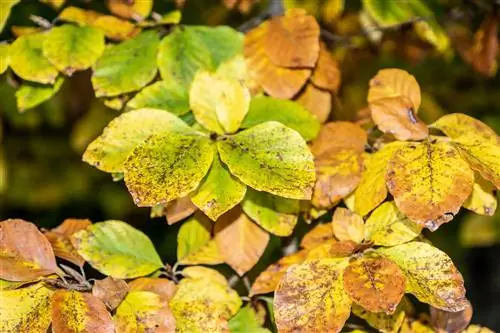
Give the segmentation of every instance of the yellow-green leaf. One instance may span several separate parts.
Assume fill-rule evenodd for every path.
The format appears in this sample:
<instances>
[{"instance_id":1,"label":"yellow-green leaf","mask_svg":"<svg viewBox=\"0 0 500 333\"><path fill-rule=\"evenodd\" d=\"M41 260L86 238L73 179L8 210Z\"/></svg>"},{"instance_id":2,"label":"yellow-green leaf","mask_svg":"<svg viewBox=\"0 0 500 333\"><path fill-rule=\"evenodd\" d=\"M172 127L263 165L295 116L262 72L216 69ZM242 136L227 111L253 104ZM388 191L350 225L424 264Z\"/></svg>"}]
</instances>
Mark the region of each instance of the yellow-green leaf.
<instances>
[{"instance_id":1,"label":"yellow-green leaf","mask_svg":"<svg viewBox=\"0 0 500 333\"><path fill-rule=\"evenodd\" d=\"M0 46L0 74L3 74L7 69L9 65L10 61L10 53L9 48L10 50L9 44L5 43L1 43Z\"/></svg>"},{"instance_id":2,"label":"yellow-green leaf","mask_svg":"<svg viewBox=\"0 0 500 333\"><path fill-rule=\"evenodd\" d=\"M46 35L42 33L37 33L35 34L25 35L18 38L10 45L10 68L20 77L26 80L44 84L53 84L58 74L57 69L50 63L48 59L43 56L43 46Z\"/></svg>"},{"instance_id":3,"label":"yellow-green leaf","mask_svg":"<svg viewBox=\"0 0 500 333\"><path fill-rule=\"evenodd\" d=\"M177 236L177 258L181 263L187 257L193 258L203 247L207 245L211 238L211 233L212 225L211 221L201 214L197 213L187 221L182 224Z\"/></svg>"},{"instance_id":4,"label":"yellow-green leaf","mask_svg":"<svg viewBox=\"0 0 500 333\"><path fill-rule=\"evenodd\" d=\"M70 76L76 71L84 70L92 66L102 54L105 46L104 39L104 35L100 30L90 27L80 27L68 24L62 26L53 28L47 35L43 44L43 55L60 71Z\"/></svg>"},{"instance_id":5,"label":"yellow-green leaf","mask_svg":"<svg viewBox=\"0 0 500 333\"><path fill-rule=\"evenodd\" d=\"M461 154L469 163L471 168L478 172L484 178L489 181L498 189L500 189L500 144L497 144L484 141L473 141L466 138L454 140Z\"/></svg>"},{"instance_id":6,"label":"yellow-green leaf","mask_svg":"<svg viewBox=\"0 0 500 333\"><path fill-rule=\"evenodd\" d=\"M400 212L393 201L384 203L374 210L365 223L365 240L374 242L375 245L388 246L394 246L408 242L419 236L422 229L421 226L407 218L404 214Z\"/></svg>"},{"instance_id":7,"label":"yellow-green leaf","mask_svg":"<svg viewBox=\"0 0 500 333\"><path fill-rule=\"evenodd\" d=\"M13 290L5 290L0 293L0 331L3 333L46 333L51 323L51 313L50 304L53 291L45 286L43 283L37 283L24 288Z\"/></svg>"},{"instance_id":8,"label":"yellow-green leaf","mask_svg":"<svg viewBox=\"0 0 500 333\"><path fill-rule=\"evenodd\" d=\"M228 211L242 201L245 195L247 189L246 185L242 183L228 171L226 166L222 164L218 156L216 156L208 173L198 189L194 193L191 198L192 202L209 217L214 221L218 219L223 214Z\"/></svg>"},{"instance_id":9,"label":"yellow-green leaf","mask_svg":"<svg viewBox=\"0 0 500 333\"><path fill-rule=\"evenodd\" d=\"M115 333L115 328L111 315L107 310L105 305L101 300L89 293L82 293L75 291L58 290L54 294L51 301L52 321L52 331L55 333L67 333L71 332L80 333L92 332Z\"/></svg>"},{"instance_id":10,"label":"yellow-green leaf","mask_svg":"<svg viewBox=\"0 0 500 333\"><path fill-rule=\"evenodd\" d=\"M333 232L336 238L341 241L348 241L350 240L356 243L360 243L364 240L365 229L364 222L361 216L345 208L340 207L336 209L333 215L332 222Z\"/></svg>"},{"instance_id":11,"label":"yellow-green leaf","mask_svg":"<svg viewBox=\"0 0 500 333\"><path fill-rule=\"evenodd\" d=\"M463 207L481 215L494 216L497 206L497 198L495 194L493 185L477 174L475 177L475 181L472 192L466 201L464 202Z\"/></svg>"},{"instance_id":12,"label":"yellow-green leaf","mask_svg":"<svg viewBox=\"0 0 500 333\"><path fill-rule=\"evenodd\" d=\"M93 72L91 81L97 97L110 97L138 90L145 86L156 76L157 70L156 59L159 42L159 38L156 32L152 31L147 31L130 40L114 45L108 46L93 67Z\"/></svg>"},{"instance_id":13,"label":"yellow-green leaf","mask_svg":"<svg viewBox=\"0 0 500 333\"><path fill-rule=\"evenodd\" d=\"M300 210L300 204L298 200L284 198L264 192L256 191L248 188L246 196L242 203L242 209L249 217L267 231L278 236L287 236L291 235L298 220L298 214Z\"/></svg>"},{"instance_id":14,"label":"yellow-green leaf","mask_svg":"<svg viewBox=\"0 0 500 333\"><path fill-rule=\"evenodd\" d=\"M20 112L23 112L28 109L33 108L44 102L48 100L56 94L60 89L64 81L64 77L58 77L53 85L45 85L34 83L24 82L18 89L15 94L16 98L17 107Z\"/></svg>"},{"instance_id":15,"label":"yellow-green leaf","mask_svg":"<svg viewBox=\"0 0 500 333\"><path fill-rule=\"evenodd\" d=\"M439 309L447 311L456 312L464 309L468 304L465 294L464 282L462 276L454 265L451 259L443 252L429 244L422 242L411 242L388 248L381 248L376 251L394 262L401 268L407 279L407 286L406 291L417 297L420 301L431 305Z\"/></svg>"},{"instance_id":16,"label":"yellow-green leaf","mask_svg":"<svg viewBox=\"0 0 500 333\"><path fill-rule=\"evenodd\" d=\"M191 253L186 256L181 260L179 260L179 263L185 265L201 265L199 264L208 265L215 265L224 263L224 258L219 249L215 240L212 239L199 248L196 252Z\"/></svg>"},{"instance_id":17,"label":"yellow-green leaf","mask_svg":"<svg viewBox=\"0 0 500 333\"><path fill-rule=\"evenodd\" d=\"M500 143L500 138L492 129L482 122L474 118L464 114L458 113L451 114L448 114L440 118L430 126L440 130L445 134L452 139L460 139L469 138L469 140L475 140L484 141L492 143Z\"/></svg>"},{"instance_id":18,"label":"yellow-green leaf","mask_svg":"<svg viewBox=\"0 0 500 333\"><path fill-rule=\"evenodd\" d=\"M209 138L198 132L182 134L172 132L167 134L156 134L151 136L144 142L135 148L124 163L125 183L135 202L139 206L153 206L157 204L163 204L178 198L184 197L196 189L209 170L215 155L215 146Z\"/></svg>"},{"instance_id":19,"label":"yellow-green leaf","mask_svg":"<svg viewBox=\"0 0 500 333\"><path fill-rule=\"evenodd\" d=\"M144 108L152 108L164 110L178 116L186 114L190 109L189 104L188 91L181 86L174 83L174 81L158 81L144 88L127 103L127 107L135 109Z\"/></svg>"},{"instance_id":20,"label":"yellow-green leaf","mask_svg":"<svg viewBox=\"0 0 500 333\"><path fill-rule=\"evenodd\" d=\"M228 324L230 333L271 333L271 331L265 328L261 327L256 312L249 304L239 310L231 319Z\"/></svg>"},{"instance_id":21,"label":"yellow-green leaf","mask_svg":"<svg viewBox=\"0 0 500 333\"><path fill-rule=\"evenodd\" d=\"M9 18L11 10L16 4L20 2L20 0L2 0L0 3L0 32L2 32L6 23L8 18Z\"/></svg>"},{"instance_id":22,"label":"yellow-green leaf","mask_svg":"<svg viewBox=\"0 0 500 333\"><path fill-rule=\"evenodd\" d=\"M121 221L108 221L104 222L96 223L87 228L76 233L71 236L71 241L81 256L93 267L102 273L117 278L132 278L147 275L162 267L162 262L155 249L150 239L142 232Z\"/></svg>"},{"instance_id":23,"label":"yellow-green leaf","mask_svg":"<svg viewBox=\"0 0 500 333\"><path fill-rule=\"evenodd\" d=\"M92 142L87 148L83 156L83 161L88 163L105 172L115 173L124 171L123 165L125 161L135 148L142 143L149 137L154 134L174 132L193 133L194 131L181 120L168 112L162 110L152 109L140 109L125 113L111 121L104 130L101 136Z\"/></svg>"},{"instance_id":24,"label":"yellow-green leaf","mask_svg":"<svg viewBox=\"0 0 500 333\"><path fill-rule=\"evenodd\" d=\"M442 224L450 221L460 208L472 191L474 180L474 173L453 146L445 142L439 141L434 143L430 142L414 143L406 145L397 151L390 160L386 177L388 187L399 210L415 222L433 231Z\"/></svg>"},{"instance_id":25,"label":"yellow-green leaf","mask_svg":"<svg viewBox=\"0 0 500 333\"><path fill-rule=\"evenodd\" d=\"M313 158L305 142L299 133L277 122L267 122L230 136L221 137L218 141L218 148L221 159L228 167L232 174L238 177L241 181L254 189L293 199L310 199L315 178Z\"/></svg>"},{"instance_id":26,"label":"yellow-green leaf","mask_svg":"<svg viewBox=\"0 0 500 333\"><path fill-rule=\"evenodd\" d=\"M310 261L290 267L280 282L275 293L274 306L276 324L280 333L304 332L316 333L325 332L340 332L350 314L352 302L344 288L342 272L348 262L334 259L323 259Z\"/></svg>"}]
</instances>

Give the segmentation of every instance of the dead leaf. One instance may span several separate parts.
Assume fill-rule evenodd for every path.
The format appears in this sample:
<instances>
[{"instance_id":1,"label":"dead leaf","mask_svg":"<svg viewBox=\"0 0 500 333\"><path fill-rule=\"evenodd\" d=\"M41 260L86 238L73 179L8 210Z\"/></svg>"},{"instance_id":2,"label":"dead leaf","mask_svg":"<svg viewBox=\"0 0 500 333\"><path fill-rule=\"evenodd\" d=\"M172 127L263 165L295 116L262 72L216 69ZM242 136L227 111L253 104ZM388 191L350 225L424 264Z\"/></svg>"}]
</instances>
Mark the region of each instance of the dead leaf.
<instances>
[{"instance_id":1,"label":"dead leaf","mask_svg":"<svg viewBox=\"0 0 500 333\"><path fill-rule=\"evenodd\" d=\"M358 152L363 152L367 141L367 133L358 125L344 121L337 121L335 122L329 122L322 127L319 134L313 142L311 147L311 151L314 156L318 156L330 150L352 149Z\"/></svg>"},{"instance_id":2,"label":"dead leaf","mask_svg":"<svg viewBox=\"0 0 500 333\"><path fill-rule=\"evenodd\" d=\"M334 236L332 227L332 223L326 223L324 224L317 224L314 228L304 235L300 244L300 246L306 249L311 249L329 240L333 240Z\"/></svg>"},{"instance_id":3,"label":"dead leaf","mask_svg":"<svg viewBox=\"0 0 500 333\"><path fill-rule=\"evenodd\" d=\"M316 87L312 84L308 83L305 88L298 96L295 101L300 104L306 108L310 112L315 115L318 120L322 123L327 121L331 111L332 105L332 96L330 92L322 90Z\"/></svg>"},{"instance_id":4,"label":"dead leaf","mask_svg":"<svg viewBox=\"0 0 500 333\"><path fill-rule=\"evenodd\" d=\"M380 99L394 97L405 97L409 99L413 105L413 109L416 115L421 103L421 94L419 85L415 78L406 71L394 68L383 69L378 72L376 76L371 79L369 83L368 102L370 104L375 101Z\"/></svg>"},{"instance_id":5,"label":"dead leaf","mask_svg":"<svg viewBox=\"0 0 500 333\"><path fill-rule=\"evenodd\" d=\"M456 333L460 332L466 328L469 324L471 320L473 312L472 306L469 304L464 310L457 312L450 312L438 309L431 306L430 309L430 319L432 326L436 329L437 333Z\"/></svg>"},{"instance_id":6,"label":"dead leaf","mask_svg":"<svg viewBox=\"0 0 500 333\"><path fill-rule=\"evenodd\" d=\"M189 197L182 197L184 198L177 199L170 202L167 205L164 212L168 223L170 225L174 224L188 217L198 210L198 209L191 201Z\"/></svg>"},{"instance_id":7,"label":"dead leaf","mask_svg":"<svg viewBox=\"0 0 500 333\"><path fill-rule=\"evenodd\" d=\"M125 297L129 290L129 287L125 281L120 279L116 279L112 277L106 277L104 280L95 280L92 290L92 294L96 297L100 299L107 307L111 312L118 307L118 306Z\"/></svg>"},{"instance_id":8,"label":"dead leaf","mask_svg":"<svg viewBox=\"0 0 500 333\"><path fill-rule=\"evenodd\" d=\"M333 231L336 238L341 241L348 241L350 240L356 243L361 243L364 238L364 222L362 217L346 208L337 208L334 213L332 220Z\"/></svg>"},{"instance_id":9,"label":"dead leaf","mask_svg":"<svg viewBox=\"0 0 500 333\"><path fill-rule=\"evenodd\" d=\"M333 258L339 258L348 257L354 253L360 245L350 240L346 240L348 241L333 242L330 246L328 250L329 256Z\"/></svg>"},{"instance_id":10,"label":"dead leaf","mask_svg":"<svg viewBox=\"0 0 500 333\"><path fill-rule=\"evenodd\" d=\"M128 284L130 290L141 291L147 291L152 292L160 296L161 301L169 302L174 296L177 289L176 284L172 281L162 278L139 278L132 281Z\"/></svg>"},{"instance_id":11,"label":"dead leaf","mask_svg":"<svg viewBox=\"0 0 500 333\"><path fill-rule=\"evenodd\" d=\"M496 73L498 66L496 57L498 52L498 18L496 14L491 14L485 18L475 35L473 43L470 49L464 53L465 58L474 68L477 71L483 75L493 77Z\"/></svg>"},{"instance_id":12,"label":"dead leaf","mask_svg":"<svg viewBox=\"0 0 500 333\"><path fill-rule=\"evenodd\" d=\"M322 89L328 90L332 93L337 93L341 83L341 74L338 62L336 60L330 53L324 43L320 43L320 48L318 60L315 68L311 77L311 80L313 84Z\"/></svg>"},{"instance_id":13,"label":"dead leaf","mask_svg":"<svg viewBox=\"0 0 500 333\"><path fill-rule=\"evenodd\" d=\"M57 227L45 232L44 234L51 244L54 252L55 256L66 260L80 267L84 265L85 261L78 253L71 243L69 237L76 232L84 229L91 225L91 221L87 219L66 219L62 224Z\"/></svg>"}]
</instances>

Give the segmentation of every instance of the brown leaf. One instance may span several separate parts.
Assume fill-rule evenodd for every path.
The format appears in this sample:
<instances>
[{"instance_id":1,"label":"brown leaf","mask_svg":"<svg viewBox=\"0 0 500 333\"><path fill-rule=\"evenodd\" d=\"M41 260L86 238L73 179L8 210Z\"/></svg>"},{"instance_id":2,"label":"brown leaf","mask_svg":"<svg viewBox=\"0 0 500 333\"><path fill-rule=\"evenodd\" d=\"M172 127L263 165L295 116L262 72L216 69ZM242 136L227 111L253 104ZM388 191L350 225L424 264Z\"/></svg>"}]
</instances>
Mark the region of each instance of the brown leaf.
<instances>
[{"instance_id":1,"label":"brown leaf","mask_svg":"<svg viewBox=\"0 0 500 333\"><path fill-rule=\"evenodd\" d=\"M455 333L462 332L469 324L471 320L473 312L472 306L469 304L464 310L457 312L450 312L438 309L431 306L430 309L431 322L432 326L436 329L437 333Z\"/></svg>"},{"instance_id":2,"label":"brown leaf","mask_svg":"<svg viewBox=\"0 0 500 333\"><path fill-rule=\"evenodd\" d=\"M328 251L329 251L329 256L334 258L338 258L347 257L354 253L358 248L359 244L349 240L345 241L336 242L332 243Z\"/></svg>"},{"instance_id":3,"label":"brown leaf","mask_svg":"<svg viewBox=\"0 0 500 333\"><path fill-rule=\"evenodd\" d=\"M120 279L116 279L112 277L108 277L102 280L95 280L92 290L92 294L99 299L112 311L117 308L128 292L129 291L129 287L125 281Z\"/></svg>"},{"instance_id":4,"label":"brown leaf","mask_svg":"<svg viewBox=\"0 0 500 333\"><path fill-rule=\"evenodd\" d=\"M45 232L44 234L51 244L54 252L55 256L66 260L80 267L84 265L85 261L78 253L71 243L69 238L73 233L86 228L91 225L91 221L87 219L66 219L62 224L57 227Z\"/></svg>"},{"instance_id":5,"label":"brown leaf","mask_svg":"<svg viewBox=\"0 0 500 333\"><path fill-rule=\"evenodd\" d=\"M498 18L496 14L491 14L484 20L475 35L472 47L464 54L465 58L474 68L477 71L483 75L492 77L496 74L497 68L498 38Z\"/></svg>"},{"instance_id":6,"label":"brown leaf","mask_svg":"<svg viewBox=\"0 0 500 333\"><path fill-rule=\"evenodd\" d=\"M279 282L286 271L291 265L301 263L305 260L309 251L307 250L302 250L300 251L282 258L277 262L271 265L258 276L254 282L251 288L250 292L250 296L272 292L275 290Z\"/></svg>"},{"instance_id":7,"label":"brown leaf","mask_svg":"<svg viewBox=\"0 0 500 333\"><path fill-rule=\"evenodd\" d=\"M96 297L88 293L82 293L75 291L57 290L54 295L51 302L52 314L52 331L55 333L72 333L76 332L89 333L115 333L115 328L111 315L107 310L104 304Z\"/></svg>"},{"instance_id":8,"label":"brown leaf","mask_svg":"<svg viewBox=\"0 0 500 333\"><path fill-rule=\"evenodd\" d=\"M303 92L300 93L296 100L296 102L300 104L306 108L310 112L316 116L318 120L322 123L326 122L330 114L331 109L332 105L332 98L331 94L327 91L322 90L309 83L306 86Z\"/></svg>"},{"instance_id":9,"label":"brown leaf","mask_svg":"<svg viewBox=\"0 0 500 333\"><path fill-rule=\"evenodd\" d=\"M111 13L126 19L132 19L136 21L140 21L147 17L150 13L153 6L153 0L107 0L107 5Z\"/></svg>"},{"instance_id":10,"label":"brown leaf","mask_svg":"<svg viewBox=\"0 0 500 333\"><path fill-rule=\"evenodd\" d=\"M265 49L265 45L269 28L269 22L265 22L247 33L244 40L244 55L250 77L256 82L261 85L267 94L274 97L285 99L291 99L300 91L311 75L312 69L290 69L278 66L271 62Z\"/></svg>"},{"instance_id":11,"label":"brown leaf","mask_svg":"<svg viewBox=\"0 0 500 333\"><path fill-rule=\"evenodd\" d=\"M311 78L312 83L318 87L324 89L328 90L333 93L337 93L339 87L341 83L341 74L338 62L336 60L330 53L324 43L320 43L320 48L318 60L315 68Z\"/></svg>"},{"instance_id":12,"label":"brown leaf","mask_svg":"<svg viewBox=\"0 0 500 333\"><path fill-rule=\"evenodd\" d=\"M324 125L321 129L317 137L312 143L311 150L314 156L319 156L330 150L348 149L352 149L359 152L363 152L365 145L367 142L367 133L359 125L344 121L338 121L336 122L331 122Z\"/></svg>"},{"instance_id":13,"label":"brown leaf","mask_svg":"<svg viewBox=\"0 0 500 333\"><path fill-rule=\"evenodd\" d=\"M417 117L411 101L405 97L390 97L376 100L369 104L373 121L382 132L393 134L396 139L401 140L421 140L428 137L428 127Z\"/></svg>"},{"instance_id":14,"label":"brown leaf","mask_svg":"<svg viewBox=\"0 0 500 333\"><path fill-rule=\"evenodd\" d=\"M169 302L174 296L177 288L174 282L163 278L139 278L129 282L129 286L130 290L143 291L147 291L155 293L159 295L161 301Z\"/></svg>"},{"instance_id":15,"label":"brown leaf","mask_svg":"<svg viewBox=\"0 0 500 333\"><path fill-rule=\"evenodd\" d=\"M9 219L0 222L0 268L0 278L13 281L25 281L34 280L38 277L54 273L57 269L54 253L49 242L33 223L18 219Z\"/></svg>"},{"instance_id":16,"label":"brown leaf","mask_svg":"<svg viewBox=\"0 0 500 333\"><path fill-rule=\"evenodd\" d=\"M319 42L320 28L314 17L307 14L303 9L294 8L287 11L284 16L279 17L275 17L268 21L269 27L265 42L265 50L271 61L277 66L291 68L314 68L319 54Z\"/></svg>"},{"instance_id":17,"label":"brown leaf","mask_svg":"<svg viewBox=\"0 0 500 333\"><path fill-rule=\"evenodd\" d=\"M270 238L269 234L261 229L254 223L238 208L233 209L219 218L215 225L215 241L226 263L229 265L241 276L243 275L255 265L264 252Z\"/></svg>"},{"instance_id":18,"label":"brown leaf","mask_svg":"<svg viewBox=\"0 0 500 333\"><path fill-rule=\"evenodd\" d=\"M326 223L324 224L318 224L303 237L300 246L306 249L311 249L329 240L333 240L334 236L332 227L331 223Z\"/></svg>"},{"instance_id":19,"label":"brown leaf","mask_svg":"<svg viewBox=\"0 0 500 333\"><path fill-rule=\"evenodd\" d=\"M350 240L356 243L361 243L364 238L364 222L362 217L346 208L337 208L332 218L333 231L336 238L341 241L348 241Z\"/></svg>"},{"instance_id":20,"label":"brown leaf","mask_svg":"<svg viewBox=\"0 0 500 333\"><path fill-rule=\"evenodd\" d=\"M170 225L174 224L188 217L194 213L198 209L191 201L189 197L183 197L170 202L167 205L164 212L166 216L167 222Z\"/></svg>"},{"instance_id":21,"label":"brown leaf","mask_svg":"<svg viewBox=\"0 0 500 333\"><path fill-rule=\"evenodd\" d=\"M369 83L368 102L370 104L375 101L380 99L394 97L406 97L411 101L415 114L418 110L421 102L421 94L419 85L415 78L404 70L393 68L385 69L379 71L376 76L371 79Z\"/></svg>"},{"instance_id":22,"label":"brown leaf","mask_svg":"<svg viewBox=\"0 0 500 333\"><path fill-rule=\"evenodd\" d=\"M395 263L383 257L367 258L363 257L350 263L344 272L344 285L348 293L352 300L370 312L385 312L389 314L394 312L405 292L406 279L403 273Z\"/></svg>"}]
</instances>

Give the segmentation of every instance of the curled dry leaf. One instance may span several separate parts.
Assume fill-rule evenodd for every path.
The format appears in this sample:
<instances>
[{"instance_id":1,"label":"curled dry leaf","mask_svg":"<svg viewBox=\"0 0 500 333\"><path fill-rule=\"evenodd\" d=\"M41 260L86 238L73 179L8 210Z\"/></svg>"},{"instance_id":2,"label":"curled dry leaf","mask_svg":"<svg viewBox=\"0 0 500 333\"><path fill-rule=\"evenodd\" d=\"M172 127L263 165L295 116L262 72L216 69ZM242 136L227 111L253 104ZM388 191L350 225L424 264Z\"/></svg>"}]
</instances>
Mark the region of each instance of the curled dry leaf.
<instances>
[{"instance_id":1,"label":"curled dry leaf","mask_svg":"<svg viewBox=\"0 0 500 333\"><path fill-rule=\"evenodd\" d=\"M336 93L341 83L341 74L340 70L339 65L336 60L329 52L325 44L320 42L320 48L318 60L315 68L311 78L312 83L319 88L327 90L332 93Z\"/></svg>"},{"instance_id":2,"label":"curled dry leaf","mask_svg":"<svg viewBox=\"0 0 500 333\"><path fill-rule=\"evenodd\" d=\"M322 123L326 122L330 114L332 107L332 95L327 91L322 90L316 87L312 84L308 83L303 91L300 93L296 99L296 102L300 104L306 108L310 112Z\"/></svg>"},{"instance_id":3,"label":"curled dry leaf","mask_svg":"<svg viewBox=\"0 0 500 333\"><path fill-rule=\"evenodd\" d=\"M91 333L95 332L110 333L115 333L115 327L111 315L102 301L98 298L88 293L82 293L75 291L58 290L54 294L51 301L52 321L52 331L55 333L70 333L74 332Z\"/></svg>"},{"instance_id":4,"label":"curled dry leaf","mask_svg":"<svg viewBox=\"0 0 500 333\"><path fill-rule=\"evenodd\" d=\"M102 280L95 280L92 290L92 294L96 297L100 299L106 306L106 307L112 311L120 304L128 292L129 291L129 287L125 281L120 279L116 279L112 277L108 277Z\"/></svg>"},{"instance_id":5,"label":"curled dry leaf","mask_svg":"<svg viewBox=\"0 0 500 333\"><path fill-rule=\"evenodd\" d=\"M243 275L255 265L264 252L270 238L269 234L261 229L246 216L239 208L235 208L219 218L215 225L215 240L225 262L229 265L241 276Z\"/></svg>"},{"instance_id":6,"label":"curled dry leaf","mask_svg":"<svg viewBox=\"0 0 500 333\"><path fill-rule=\"evenodd\" d=\"M367 310L373 312L384 312L389 314L395 311L405 292L406 279L398 266L391 261L382 257L368 258L363 257L352 262L349 265L344 271L343 275L345 288L352 300Z\"/></svg>"},{"instance_id":7,"label":"curled dry leaf","mask_svg":"<svg viewBox=\"0 0 500 333\"><path fill-rule=\"evenodd\" d=\"M458 333L463 331L469 324L471 320L473 312L472 306L469 304L464 310L457 312L450 312L430 307L430 320L432 325L438 333Z\"/></svg>"},{"instance_id":8,"label":"curled dry leaf","mask_svg":"<svg viewBox=\"0 0 500 333\"><path fill-rule=\"evenodd\" d=\"M254 295L263 294L271 292L274 292L279 282L287 270L291 265L302 263L306 258L309 251L307 250L302 250L300 251L282 258L277 262L271 265L265 270L261 272L254 282L251 288L250 292L250 296Z\"/></svg>"},{"instance_id":9,"label":"curled dry leaf","mask_svg":"<svg viewBox=\"0 0 500 333\"><path fill-rule=\"evenodd\" d=\"M417 112L421 103L421 94L419 85L415 78L404 70L396 69L384 69L379 71L376 76L371 79L369 83L368 102L370 104L375 101L380 99L394 97L406 97L411 101L415 114Z\"/></svg>"},{"instance_id":10,"label":"curled dry leaf","mask_svg":"<svg viewBox=\"0 0 500 333\"><path fill-rule=\"evenodd\" d=\"M177 289L176 284L172 281L162 278L138 278L128 283L128 287L129 287L131 291L145 291L152 292L160 296L160 300L165 302L169 302L173 298L175 294Z\"/></svg>"},{"instance_id":11,"label":"curled dry leaf","mask_svg":"<svg viewBox=\"0 0 500 333\"><path fill-rule=\"evenodd\" d=\"M408 140L421 140L428 137L428 130L426 125L416 115L411 101L405 97L401 96L399 97L394 97L378 99L369 104L373 121L382 132L392 134L396 139L405 141Z\"/></svg>"},{"instance_id":12,"label":"curled dry leaf","mask_svg":"<svg viewBox=\"0 0 500 333\"><path fill-rule=\"evenodd\" d=\"M45 237L48 239L52 246L55 256L66 260L80 266L84 265L85 261L78 253L72 244L69 237L76 232L84 229L91 225L91 221L87 219L66 219L61 225L44 233Z\"/></svg>"},{"instance_id":13,"label":"curled dry leaf","mask_svg":"<svg viewBox=\"0 0 500 333\"><path fill-rule=\"evenodd\" d=\"M350 240L356 243L360 243L364 240L365 229L364 222L361 216L345 208L337 208L334 213L332 220L333 231L336 238L341 241L346 241Z\"/></svg>"},{"instance_id":14,"label":"curled dry leaf","mask_svg":"<svg viewBox=\"0 0 500 333\"><path fill-rule=\"evenodd\" d=\"M319 43L320 28L314 17L307 14L304 9L293 8L287 11L284 16L275 17L268 21L268 30L264 45L267 54L272 62L277 66L291 68L313 68L318 58L320 48Z\"/></svg>"},{"instance_id":15,"label":"curled dry leaf","mask_svg":"<svg viewBox=\"0 0 500 333\"><path fill-rule=\"evenodd\" d=\"M307 68L301 69L291 69L277 66L270 60L266 50L267 35L269 34L269 22L265 22L247 33L244 42L244 55L250 77L261 86L271 96L284 99L291 99L299 92L311 75L312 70Z\"/></svg>"},{"instance_id":16,"label":"curled dry leaf","mask_svg":"<svg viewBox=\"0 0 500 333\"><path fill-rule=\"evenodd\" d=\"M331 223L326 223L324 224L318 224L303 237L301 241L300 246L306 249L311 249L329 240L334 240L333 228Z\"/></svg>"},{"instance_id":17,"label":"curled dry leaf","mask_svg":"<svg viewBox=\"0 0 500 333\"><path fill-rule=\"evenodd\" d=\"M168 203L165 208L164 213L166 217L167 223L170 225L174 224L192 215L198 208L192 203L190 198L187 196L172 201Z\"/></svg>"},{"instance_id":18,"label":"curled dry leaf","mask_svg":"<svg viewBox=\"0 0 500 333\"><path fill-rule=\"evenodd\" d=\"M33 223L18 219L3 220L0 224L0 268L0 278L13 281L30 281L42 276L51 274L56 272L57 266L53 250L48 240L37 228Z\"/></svg>"},{"instance_id":19,"label":"curled dry leaf","mask_svg":"<svg viewBox=\"0 0 500 333\"><path fill-rule=\"evenodd\" d=\"M442 224L450 221L460 208L472 191L474 180L474 174L467 163L460 156L457 150L447 142L424 142L409 144L398 150L390 160L386 177L388 187L399 209L412 220L433 231Z\"/></svg>"}]
</instances>

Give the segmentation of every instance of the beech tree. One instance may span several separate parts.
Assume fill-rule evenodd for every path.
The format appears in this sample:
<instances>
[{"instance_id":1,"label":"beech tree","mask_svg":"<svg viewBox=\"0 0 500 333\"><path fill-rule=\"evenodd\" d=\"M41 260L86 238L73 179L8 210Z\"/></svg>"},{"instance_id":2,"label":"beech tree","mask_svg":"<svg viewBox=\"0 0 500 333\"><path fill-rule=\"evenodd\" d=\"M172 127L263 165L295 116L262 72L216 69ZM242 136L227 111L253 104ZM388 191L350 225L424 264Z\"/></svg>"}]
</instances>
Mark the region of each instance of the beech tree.
<instances>
[{"instance_id":1,"label":"beech tree","mask_svg":"<svg viewBox=\"0 0 500 333\"><path fill-rule=\"evenodd\" d=\"M21 114L49 100L79 72L88 72L95 96L109 108L117 110L112 120L85 146L82 161L111 176L108 181L123 182L136 206L149 208L153 217L165 217L168 225L178 224L176 261L168 263L159 254L149 236L121 220L94 221L70 218L53 229L40 229L36 224L13 216L0 223L0 331L5 332L190 332L282 332L435 332L492 332L486 328L470 324L472 310L462 276L449 255L432 244L423 234L446 228L462 208L483 216L494 216L500 184L500 137L487 124L464 113L446 113L426 122L420 116L426 90L407 69L384 67L364 82L368 93L361 97L364 108L346 118L333 114L341 100L342 68L339 52L378 47L383 35L410 29L418 41L444 58L453 50L480 75L491 77L496 73L498 53L498 6L483 5L484 18L477 31L455 36L426 1L362 0L354 13L343 0L272 2L266 6L254 0L222 1L229 9L256 14L238 29L223 25L209 26L183 24L182 1L176 1L179 10L156 13L153 0L108 0L104 4L76 5L69 1L39 0L58 12L54 21L32 14L33 26L8 26L9 14L23 1L1 1L0 28L11 27L13 38L0 45L0 71L15 88L16 105ZM252 275L248 274L262 258L272 239L287 238L289 242L280 259ZM336 34L319 23L341 21L342 14L355 16L363 28L364 34ZM429 313L416 313L416 303L429 305ZM237 282L247 287L247 291L235 290ZM234 273L224 274L223 263ZM297 232L297 223L303 224L304 232Z\"/></svg>"}]
</instances>

